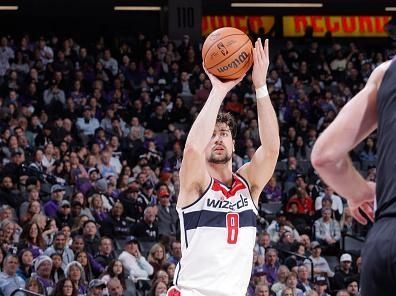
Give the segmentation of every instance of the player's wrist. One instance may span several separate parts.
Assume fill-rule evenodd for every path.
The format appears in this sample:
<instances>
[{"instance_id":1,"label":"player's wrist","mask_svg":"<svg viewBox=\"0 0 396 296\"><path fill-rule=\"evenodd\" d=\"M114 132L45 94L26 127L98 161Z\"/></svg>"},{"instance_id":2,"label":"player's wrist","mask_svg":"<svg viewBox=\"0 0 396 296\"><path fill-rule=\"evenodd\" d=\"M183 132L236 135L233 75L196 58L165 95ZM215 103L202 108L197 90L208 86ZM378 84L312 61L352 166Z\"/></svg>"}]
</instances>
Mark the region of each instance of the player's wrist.
<instances>
[{"instance_id":1,"label":"player's wrist","mask_svg":"<svg viewBox=\"0 0 396 296\"><path fill-rule=\"evenodd\" d=\"M261 86L255 90L256 92L256 97L257 99L267 97L265 96L269 96L269 94L268 89L266 84L265 84Z\"/></svg>"}]
</instances>

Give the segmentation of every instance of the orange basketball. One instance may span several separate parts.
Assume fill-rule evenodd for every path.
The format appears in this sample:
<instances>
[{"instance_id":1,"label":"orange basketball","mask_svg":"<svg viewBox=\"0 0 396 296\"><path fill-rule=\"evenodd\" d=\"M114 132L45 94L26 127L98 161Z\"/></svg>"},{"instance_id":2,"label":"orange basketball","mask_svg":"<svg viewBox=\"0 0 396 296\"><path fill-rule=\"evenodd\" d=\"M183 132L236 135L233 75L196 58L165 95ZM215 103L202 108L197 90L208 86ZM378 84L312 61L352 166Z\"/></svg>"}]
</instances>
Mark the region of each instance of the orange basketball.
<instances>
[{"instance_id":1,"label":"orange basketball","mask_svg":"<svg viewBox=\"0 0 396 296\"><path fill-rule=\"evenodd\" d=\"M244 75L250 68L253 63L252 50L252 42L246 34L238 29L230 27L223 27L212 32L206 39L203 45L202 52L202 59L207 70L212 74L221 79L228 80L236 79Z\"/></svg>"}]
</instances>

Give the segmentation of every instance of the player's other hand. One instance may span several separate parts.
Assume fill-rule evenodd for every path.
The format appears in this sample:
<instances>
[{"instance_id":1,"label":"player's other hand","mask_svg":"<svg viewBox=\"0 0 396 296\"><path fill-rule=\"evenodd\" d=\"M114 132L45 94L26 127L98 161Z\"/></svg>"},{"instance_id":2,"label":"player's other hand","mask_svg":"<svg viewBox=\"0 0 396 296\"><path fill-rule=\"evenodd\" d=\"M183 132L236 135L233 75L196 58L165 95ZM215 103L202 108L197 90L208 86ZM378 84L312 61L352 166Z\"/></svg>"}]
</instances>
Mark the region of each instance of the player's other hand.
<instances>
[{"instance_id":1,"label":"player's other hand","mask_svg":"<svg viewBox=\"0 0 396 296\"><path fill-rule=\"evenodd\" d=\"M348 204L352 215L359 223L363 224L367 224L367 217L372 223L374 220L374 200L376 196L376 184L372 181L367 182L368 188L366 196L361 196L355 199L349 199ZM364 217L361 212L362 212L366 215Z\"/></svg>"},{"instance_id":2,"label":"player's other hand","mask_svg":"<svg viewBox=\"0 0 396 296\"><path fill-rule=\"evenodd\" d=\"M265 38L264 48L260 38L258 38L253 49L253 67L252 78L255 88L257 89L261 87L266 84L266 80L269 63L269 40Z\"/></svg>"}]
</instances>

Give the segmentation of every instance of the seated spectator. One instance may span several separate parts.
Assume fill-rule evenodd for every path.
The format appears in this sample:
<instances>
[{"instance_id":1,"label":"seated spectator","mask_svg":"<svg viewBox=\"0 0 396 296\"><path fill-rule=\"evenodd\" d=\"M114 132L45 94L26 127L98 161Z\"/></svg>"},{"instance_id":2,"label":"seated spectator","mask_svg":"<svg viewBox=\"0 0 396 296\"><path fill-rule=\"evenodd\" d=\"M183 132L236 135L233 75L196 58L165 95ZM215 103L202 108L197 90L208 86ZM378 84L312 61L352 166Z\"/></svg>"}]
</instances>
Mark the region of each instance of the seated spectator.
<instances>
[{"instance_id":1,"label":"seated spectator","mask_svg":"<svg viewBox=\"0 0 396 296\"><path fill-rule=\"evenodd\" d=\"M165 295L168 289L167 285L162 281L160 280L156 280L158 281L154 281L154 284L153 282L152 287L149 295L152 296L160 296Z\"/></svg>"},{"instance_id":2,"label":"seated spectator","mask_svg":"<svg viewBox=\"0 0 396 296\"><path fill-rule=\"evenodd\" d=\"M335 215L337 221L338 220L339 221L343 212L343 204L341 198L335 194L332 188L328 186L325 187L325 192L320 194L316 199L315 202L315 209L316 211L321 210L322 206L322 201L325 197L329 197L331 200L331 207Z\"/></svg>"},{"instance_id":3,"label":"seated spectator","mask_svg":"<svg viewBox=\"0 0 396 296\"><path fill-rule=\"evenodd\" d=\"M359 284L357 280L355 279L349 279L347 282L347 292L348 292L350 296L356 296L360 295L359 292Z\"/></svg>"},{"instance_id":4,"label":"seated spectator","mask_svg":"<svg viewBox=\"0 0 396 296\"><path fill-rule=\"evenodd\" d=\"M78 263L79 262L84 270L85 278L86 281L88 282L95 278L95 277L99 275L100 271L97 270L96 273L93 269L89 260L89 258L87 252L83 251L75 253L75 258Z\"/></svg>"},{"instance_id":5,"label":"seated spectator","mask_svg":"<svg viewBox=\"0 0 396 296\"><path fill-rule=\"evenodd\" d=\"M311 242L312 255L309 258L312 260L308 260L308 259L304 261L304 265L308 268L310 274L311 272L311 261L313 262L314 275L321 276L333 277L335 272L331 271L331 270L327 261L325 258L321 257L321 253L322 251L320 243L316 241Z\"/></svg>"},{"instance_id":6,"label":"seated spectator","mask_svg":"<svg viewBox=\"0 0 396 296\"><path fill-rule=\"evenodd\" d=\"M176 235L178 216L175 204L170 203L170 194L168 188L163 189L159 190L158 195L159 200L158 209L158 219L159 235L174 236Z\"/></svg>"},{"instance_id":7,"label":"seated spectator","mask_svg":"<svg viewBox=\"0 0 396 296\"><path fill-rule=\"evenodd\" d=\"M165 255L166 253L165 248L162 244L158 243L152 246L149 252L148 257L148 261L152 266L154 270L153 273L155 274L160 270L162 269L163 263L164 265L166 259Z\"/></svg>"},{"instance_id":8,"label":"seated spectator","mask_svg":"<svg viewBox=\"0 0 396 296\"><path fill-rule=\"evenodd\" d=\"M102 236L100 240L98 250L100 251L94 256L95 261L99 264L105 269L112 261L116 259L115 253L113 249L113 241L109 237L103 236Z\"/></svg>"},{"instance_id":9,"label":"seated spectator","mask_svg":"<svg viewBox=\"0 0 396 296\"><path fill-rule=\"evenodd\" d=\"M0 289L3 295L7 296L11 295L11 293L19 288L25 288L25 281L21 277L16 274L19 264L17 255L7 255L3 261L3 270L0 274Z\"/></svg>"},{"instance_id":10,"label":"seated spectator","mask_svg":"<svg viewBox=\"0 0 396 296\"><path fill-rule=\"evenodd\" d=\"M16 273L19 276L26 282L30 277L33 270L33 257L32 252L28 249L23 249L19 251L18 255L19 263L20 263Z\"/></svg>"},{"instance_id":11,"label":"seated spectator","mask_svg":"<svg viewBox=\"0 0 396 296\"><path fill-rule=\"evenodd\" d=\"M110 213L107 218L102 221L101 225L100 232L102 236L112 237L116 241L117 249L121 249L121 246L120 246L130 233L131 231L129 224L124 215L124 207L122 203L117 201L114 205Z\"/></svg>"},{"instance_id":12,"label":"seated spectator","mask_svg":"<svg viewBox=\"0 0 396 296\"><path fill-rule=\"evenodd\" d=\"M69 278L65 278L60 280L56 283L56 285L52 294L54 296L76 296L78 295L78 291L76 287Z\"/></svg>"},{"instance_id":13,"label":"seated spectator","mask_svg":"<svg viewBox=\"0 0 396 296\"><path fill-rule=\"evenodd\" d=\"M288 201L287 205L286 206L286 211L289 212L290 210L290 204L293 203L293 202L297 204L298 212L300 214L308 215L309 216L313 216L314 212L314 208L312 199L304 189L300 187L298 187L296 191L296 195L292 196Z\"/></svg>"},{"instance_id":14,"label":"seated spectator","mask_svg":"<svg viewBox=\"0 0 396 296\"><path fill-rule=\"evenodd\" d=\"M153 242L158 241L159 235L158 226L156 220L156 210L154 207L150 206L144 210L144 216L143 221L140 222L135 225L132 230L132 234L136 237L141 241L151 241Z\"/></svg>"},{"instance_id":15,"label":"seated spectator","mask_svg":"<svg viewBox=\"0 0 396 296\"><path fill-rule=\"evenodd\" d=\"M274 249L268 249L266 253L265 258L265 262L263 266L264 267L264 271L266 274L267 282L271 285L272 285L278 280L277 275L279 267L278 252Z\"/></svg>"},{"instance_id":16,"label":"seated spectator","mask_svg":"<svg viewBox=\"0 0 396 296\"><path fill-rule=\"evenodd\" d=\"M149 277L153 274L153 268L141 254L140 251L139 243L134 237L130 237L126 242L124 246L124 251L120 254L119 259L122 263L125 269L128 273L131 279L136 283L140 280L148 281Z\"/></svg>"},{"instance_id":17,"label":"seated spectator","mask_svg":"<svg viewBox=\"0 0 396 296\"><path fill-rule=\"evenodd\" d=\"M141 221L143 217L143 213L145 209L145 204L142 198L139 193L139 187L135 182L129 185L128 189L122 192L119 196L119 200L124 206L126 218L127 220L135 223Z\"/></svg>"},{"instance_id":18,"label":"seated spectator","mask_svg":"<svg viewBox=\"0 0 396 296\"><path fill-rule=\"evenodd\" d=\"M286 231L293 233L294 238L299 241L299 234L292 224L287 220L286 215L283 211L281 211L276 214L276 219L273 220L269 226L268 225L267 231L270 236L271 240L271 242L276 243L278 242L282 233Z\"/></svg>"},{"instance_id":19,"label":"seated spectator","mask_svg":"<svg viewBox=\"0 0 396 296\"><path fill-rule=\"evenodd\" d=\"M65 193L64 187L58 184L56 184L51 187L51 200L50 200L44 204L44 209L45 215L49 216L47 217L55 218L57 213L60 202L62 201Z\"/></svg>"},{"instance_id":20,"label":"seated spectator","mask_svg":"<svg viewBox=\"0 0 396 296\"><path fill-rule=\"evenodd\" d=\"M88 285L88 295L91 296L99 296L103 295L105 289L107 289L106 283L103 280L99 279L94 279L90 281Z\"/></svg>"},{"instance_id":21,"label":"seated spectator","mask_svg":"<svg viewBox=\"0 0 396 296\"><path fill-rule=\"evenodd\" d=\"M264 187L263 192L264 197L265 197L267 202L280 202L282 198L282 192L281 187L277 184L277 180L276 175L273 175L266 186Z\"/></svg>"},{"instance_id":22,"label":"seated spectator","mask_svg":"<svg viewBox=\"0 0 396 296\"><path fill-rule=\"evenodd\" d=\"M315 232L315 237L324 248L324 253L329 254L338 254L339 249L340 247L339 242L340 244L341 234L339 222L331 218L332 210L329 208L322 208L322 218L316 220L314 224Z\"/></svg>"},{"instance_id":23,"label":"seated spectator","mask_svg":"<svg viewBox=\"0 0 396 296\"><path fill-rule=\"evenodd\" d=\"M35 278L31 277L27 280L25 287L26 290L39 294L44 295L44 290L43 290L41 285L40 284Z\"/></svg>"},{"instance_id":24,"label":"seated spectator","mask_svg":"<svg viewBox=\"0 0 396 296\"><path fill-rule=\"evenodd\" d=\"M256 266L253 270L252 275L248 288L247 295L250 296L254 296L255 294L256 287L260 285L264 285L269 286L266 275L266 273L263 266Z\"/></svg>"},{"instance_id":25,"label":"seated spectator","mask_svg":"<svg viewBox=\"0 0 396 296\"><path fill-rule=\"evenodd\" d=\"M352 257L349 253L344 253L340 258L340 267L335 270L335 274L333 279L332 290L339 290L347 288L347 284L351 279L355 279L357 275L353 272L352 267Z\"/></svg>"},{"instance_id":26,"label":"seated spectator","mask_svg":"<svg viewBox=\"0 0 396 296\"><path fill-rule=\"evenodd\" d=\"M68 264L65 270L65 274L66 278L71 280L74 286L77 290L77 294L78 296L82 296L87 294L87 284L85 276L84 270L80 263L76 261L72 261L72 262Z\"/></svg>"},{"instance_id":27,"label":"seated spectator","mask_svg":"<svg viewBox=\"0 0 396 296\"><path fill-rule=\"evenodd\" d=\"M61 255L57 253L54 253L50 255L50 259L51 258L53 263L51 273L51 279L56 283L60 280L65 278L65 275L64 270L62 267L62 257Z\"/></svg>"},{"instance_id":28,"label":"seated spectator","mask_svg":"<svg viewBox=\"0 0 396 296\"><path fill-rule=\"evenodd\" d=\"M277 279L273 284L271 288L271 292L272 291L276 294L280 294L286 287L286 281L288 277L290 272L286 265L280 265L277 271Z\"/></svg>"},{"instance_id":29,"label":"seated spectator","mask_svg":"<svg viewBox=\"0 0 396 296\"><path fill-rule=\"evenodd\" d=\"M109 293L109 296L123 296L124 294L124 290L120 282L117 278L111 278L107 284L107 288Z\"/></svg>"},{"instance_id":30,"label":"seated spectator","mask_svg":"<svg viewBox=\"0 0 396 296\"><path fill-rule=\"evenodd\" d=\"M55 217L56 224L58 229L60 229L64 226L66 225L70 227L73 225L73 218L71 215L71 207L70 202L66 200L62 200L59 205L58 210Z\"/></svg>"},{"instance_id":31,"label":"seated spectator","mask_svg":"<svg viewBox=\"0 0 396 296\"><path fill-rule=\"evenodd\" d=\"M41 255L34 260L34 268L35 272L34 276L41 285L44 292L44 295L48 296L52 294L54 287L55 289L55 284L51 278L52 261L51 258L45 255Z\"/></svg>"},{"instance_id":32,"label":"seated spectator","mask_svg":"<svg viewBox=\"0 0 396 296\"><path fill-rule=\"evenodd\" d=\"M170 253L167 259L168 262L177 265L177 262L178 264L180 260L182 255L181 250L181 245L180 241L174 240L173 240L170 245Z\"/></svg>"},{"instance_id":33,"label":"seated spectator","mask_svg":"<svg viewBox=\"0 0 396 296\"><path fill-rule=\"evenodd\" d=\"M298 268L298 281L297 288L301 289L304 293L305 293L313 289L313 286L310 280L310 278L309 269L304 265L299 265Z\"/></svg>"},{"instance_id":34,"label":"seated spectator","mask_svg":"<svg viewBox=\"0 0 396 296\"><path fill-rule=\"evenodd\" d=\"M38 223L30 223L25 225L22 231L19 242L18 246L18 250L26 249L30 250L33 256L34 259L44 253L43 252L46 246L46 244L42 236L41 230L37 224Z\"/></svg>"},{"instance_id":35,"label":"seated spectator","mask_svg":"<svg viewBox=\"0 0 396 296\"><path fill-rule=\"evenodd\" d=\"M292 291L292 295L295 296L304 296L304 294L302 290L296 287L298 282L297 279L297 275L295 272L291 272L287 275L285 283L285 288L283 291L286 289L290 289ZM277 294L277 296L283 295L282 294L282 292L280 290Z\"/></svg>"},{"instance_id":36,"label":"seated spectator","mask_svg":"<svg viewBox=\"0 0 396 296\"><path fill-rule=\"evenodd\" d=\"M85 243L85 250L92 256L98 252L98 247L100 239L100 235L99 235L95 221L89 220L83 223L83 231L82 235Z\"/></svg>"},{"instance_id":37,"label":"seated spectator","mask_svg":"<svg viewBox=\"0 0 396 296\"><path fill-rule=\"evenodd\" d=\"M317 292L317 295L324 296L329 296L331 295L325 292L327 290L328 286L328 281L326 277L324 276L316 276L314 280L314 291Z\"/></svg>"}]
</instances>

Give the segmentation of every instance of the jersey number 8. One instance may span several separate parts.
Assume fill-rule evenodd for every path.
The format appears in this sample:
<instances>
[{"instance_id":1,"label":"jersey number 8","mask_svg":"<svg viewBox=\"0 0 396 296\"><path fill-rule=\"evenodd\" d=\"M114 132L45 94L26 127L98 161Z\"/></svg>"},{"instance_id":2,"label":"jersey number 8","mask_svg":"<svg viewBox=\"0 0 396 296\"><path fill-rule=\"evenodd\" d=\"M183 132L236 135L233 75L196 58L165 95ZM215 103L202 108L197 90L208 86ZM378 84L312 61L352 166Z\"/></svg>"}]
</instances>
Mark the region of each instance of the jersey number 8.
<instances>
[{"instance_id":1,"label":"jersey number 8","mask_svg":"<svg viewBox=\"0 0 396 296\"><path fill-rule=\"evenodd\" d=\"M239 224L239 214L237 213L227 213L226 217L227 237L227 243L232 244L236 244L238 236Z\"/></svg>"}]
</instances>

